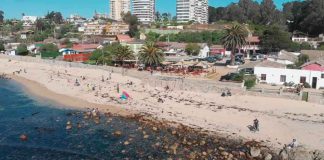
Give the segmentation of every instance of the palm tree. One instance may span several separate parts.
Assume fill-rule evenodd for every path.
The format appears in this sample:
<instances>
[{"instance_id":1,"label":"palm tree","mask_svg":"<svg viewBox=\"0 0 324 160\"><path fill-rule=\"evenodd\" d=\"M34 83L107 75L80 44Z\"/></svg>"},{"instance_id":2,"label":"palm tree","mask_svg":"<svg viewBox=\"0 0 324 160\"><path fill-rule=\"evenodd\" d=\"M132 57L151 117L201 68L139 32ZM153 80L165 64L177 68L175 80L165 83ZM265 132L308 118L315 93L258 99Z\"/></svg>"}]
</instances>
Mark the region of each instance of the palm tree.
<instances>
[{"instance_id":1,"label":"palm tree","mask_svg":"<svg viewBox=\"0 0 324 160\"><path fill-rule=\"evenodd\" d=\"M113 49L112 53L113 51L113 57L114 61L116 61L120 62L123 67L123 62L126 60L131 60L135 58L132 50L127 46L123 46L119 44Z\"/></svg>"},{"instance_id":2,"label":"palm tree","mask_svg":"<svg viewBox=\"0 0 324 160\"><path fill-rule=\"evenodd\" d=\"M153 65L157 65L161 64L164 59L163 51L156 47L156 46L154 42L146 42L146 44L142 47L140 52L139 53L139 60L144 63L144 64L152 67Z\"/></svg>"},{"instance_id":3,"label":"palm tree","mask_svg":"<svg viewBox=\"0 0 324 160\"><path fill-rule=\"evenodd\" d=\"M230 28L226 28L225 30L226 32L224 36L223 38L222 36L222 44L223 44L225 48L231 49L231 65L234 65L235 59L235 49L239 49L244 45L246 44L247 31L240 25L235 25Z\"/></svg>"}]
</instances>

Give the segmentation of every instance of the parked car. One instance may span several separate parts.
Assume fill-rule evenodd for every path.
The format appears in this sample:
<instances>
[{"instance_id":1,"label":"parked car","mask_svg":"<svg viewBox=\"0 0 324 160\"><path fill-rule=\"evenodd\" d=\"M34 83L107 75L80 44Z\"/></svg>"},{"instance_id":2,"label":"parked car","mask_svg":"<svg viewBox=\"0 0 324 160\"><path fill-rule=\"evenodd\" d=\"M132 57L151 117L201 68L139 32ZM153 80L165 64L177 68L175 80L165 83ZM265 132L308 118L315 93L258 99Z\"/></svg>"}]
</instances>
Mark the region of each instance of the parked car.
<instances>
[{"instance_id":1,"label":"parked car","mask_svg":"<svg viewBox=\"0 0 324 160\"><path fill-rule=\"evenodd\" d=\"M240 59L236 58L234 64L235 65L241 65L245 63L245 60ZM227 60L225 64L228 65L232 64L231 63L231 60Z\"/></svg>"},{"instance_id":2,"label":"parked car","mask_svg":"<svg viewBox=\"0 0 324 160\"><path fill-rule=\"evenodd\" d=\"M259 58L255 55L254 54L250 60L253 61L257 61L258 59Z\"/></svg>"},{"instance_id":3,"label":"parked car","mask_svg":"<svg viewBox=\"0 0 324 160\"><path fill-rule=\"evenodd\" d=\"M240 69L240 72L245 74L250 75L254 74L254 69L252 68L242 68L244 69Z\"/></svg>"},{"instance_id":4,"label":"parked car","mask_svg":"<svg viewBox=\"0 0 324 160\"><path fill-rule=\"evenodd\" d=\"M210 63L215 63L217 60L213 57L207 57L202 60L205 61L206 61Z\"/></svg>"},{"instance_id":5,"label":"parked car","mask_svg":"<svg viewBox=\"0 0 324 160\"><path fill-rule=\"evenodd\" d=\"M239 73L229 73L223 76L221 76L220 81L232 81L236 78L235 77L239 76Z\"/></svg>"}]
</instances>

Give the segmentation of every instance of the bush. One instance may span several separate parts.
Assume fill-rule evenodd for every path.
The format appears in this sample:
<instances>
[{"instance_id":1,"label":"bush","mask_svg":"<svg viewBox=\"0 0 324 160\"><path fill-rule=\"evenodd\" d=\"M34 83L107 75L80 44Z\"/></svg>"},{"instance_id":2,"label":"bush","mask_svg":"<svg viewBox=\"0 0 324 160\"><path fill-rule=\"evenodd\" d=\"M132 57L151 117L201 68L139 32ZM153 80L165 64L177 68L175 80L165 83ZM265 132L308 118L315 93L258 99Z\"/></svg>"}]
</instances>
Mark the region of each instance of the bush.
<instances>
[{"instance_id":1,"label":"bush","mask_svg":"<svg viewBox=\"0 0 324 160\"><path fill-rule=\"evenodd\" d=\"M242 82L244 79L244 73L241 73L237 74L235 77L234 75L233 81Z\"/></svg>"},{"instance_id":2,"label":"bush","mask_svg":"<svg viewBox=\"0 0 324 160\"><path fill-rule=\"evenodd\" d=\"M244 85L247 89L250 89L256 85L256 76L255 75L251 75L249 76L245 76L244 79L245 80Z\"/></svg>"},{"instance_id":3,"label":"bush","mask_svg":"<svg viewBox=\"0 0 324 160\"><path fill-rule=\"evenodd\" d=\"M25 56L29 54L29 51L27 49L27 45L25 44L20 44L19 46L18 44L17 51L17 55Z\"/></svg>"},{"instance_id":4,"label":"bush","mask_svg":"<svg viewBox=\"0 0 324 160\"><path fill-rule=\"evenodd\" d=\"M305 89L306 88L311 88L310 84L306 82L304 84Z\"/></svg>"},{"instance_id":5,"label":"bush","mask_svg":"<svg viewBox=\"0 0 324 160\"><path fill-rule=\"evenodd\" d=\"M60 52L49 51L45 51L47 52L42 52L41 55L42 58L54 58L54 59L62 54L58 53Z\"/></svg>"},{"instance_id":6,"label":"bush","mask_svg":"<svg viewBox=\"0 0 324 160\"><path fill-rule=\"evenodd\" d=\"M253 80L246 80L244 84L244 86L248 89L249 89L255 86L256 82Z\"/></svg>"}]
</instances>

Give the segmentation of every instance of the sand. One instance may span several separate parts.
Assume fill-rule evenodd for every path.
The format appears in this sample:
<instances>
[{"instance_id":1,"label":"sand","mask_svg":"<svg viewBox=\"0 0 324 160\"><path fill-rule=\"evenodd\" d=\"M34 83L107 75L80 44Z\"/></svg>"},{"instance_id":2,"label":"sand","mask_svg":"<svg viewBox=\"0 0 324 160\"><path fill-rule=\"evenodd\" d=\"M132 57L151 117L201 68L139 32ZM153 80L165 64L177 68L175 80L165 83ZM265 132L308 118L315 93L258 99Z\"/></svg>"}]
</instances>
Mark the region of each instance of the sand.
<instances>
[{"instance_id":1,"label":"sand","mask_svg":"<svg viewBox=\"0 0 324 160\"><path fill-rule=\"evenodd\" d=\"M324 106L310 103L285 99L240 95L234 95L230 97L221 97L220 94L203 93L186 91L167 91L162 88L154 88L142 83L141 79L124 76L116 73L112 73L112 80L106 80L110 72L109 71L58 66L51 64L16 61L9 62L8 59L0 58L0 73L6 73L12 75L14 71L22 70L19 74L15 73L14 79L23 84L31 94L61 103L68 107L73 107L79 109L94 108L98 108L102 111L116 113L123 115L138 113L148 114L160 120L167 120L202 129L228 135L232 138L242 138L251 140L264 141L266 144L276 148L282 148L283 145L291 142L293 138L297 139L299 143L310 149L315 149L324 150ZM249 131L248 127L256 117L260 122L260 131L255 133ZM120 88L120 92L125 91L132 97L126 101L119 100L121 93L117 93L117 83ZM76 78L81 86L74 86ZM160 97L164 102L157 102ZM85 76L86 80L82 80L81 76ZM104 76L105 81L102 83L102 76ZM134 83L128 86L129 81ZM95 91L91 89L95 85Z\"/></svg>"}]
</instances>

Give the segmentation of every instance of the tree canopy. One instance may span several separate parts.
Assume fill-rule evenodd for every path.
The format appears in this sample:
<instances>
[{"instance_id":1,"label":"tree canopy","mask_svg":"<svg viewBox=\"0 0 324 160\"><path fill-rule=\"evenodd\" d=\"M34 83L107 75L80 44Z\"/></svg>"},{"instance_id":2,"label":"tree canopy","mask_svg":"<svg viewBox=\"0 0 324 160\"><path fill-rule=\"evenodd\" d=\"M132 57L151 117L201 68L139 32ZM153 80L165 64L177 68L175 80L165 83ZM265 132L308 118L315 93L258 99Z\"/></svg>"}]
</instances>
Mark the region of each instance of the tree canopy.
<instances>
[{"instance_id":1,"label":"tree canopy","mask_svg":"<svg viewBox=\"0 0 324 160\"><path fill-rule=\"evenodd\" d=\"M140 24L137 17L134 15L133 15L129 12L127 13L123 16L123 21L127 24L129 25L129 30L128 34L132 37L133 37L139 34L138 25Z\"/></svg>"},{"instance_id":2,"label":"tree canopy","mask_svg":"<svg viewBox=\"0 0 324 160\"><path fill-rule=\"evenodd\" d=\"M1 9L0 11L0 23L3 23L4 19L4 13Z\"/></svg>"},{"instance_id":3,"label":"tree canopy","mask_svg":"<svg viewBox=\"0 0 324 160\"><path fill-rule=\"evenodd\" d=\"M61 13L62 12L58 12L53 11L49 12L48 12L46 16L45 14L45 19L49 20L50 22L54 22L56 24L62 24L64 20L63 21L63 17Z\"/></svg>"},{"instance_id":4,"label":"tree canopy","mask_svg":"<svg viewBox=\"0 0 324 160\"><path fill-rule=\"evenodd\" d=\"M235 49L240 48L244 45L246 44L246 42L247 32L245 28L240 25L235 25L230 28L226 28L226 32L223 38L222 39L222 44L223 44L225 48L231 49L231 65L234 65L235 60L234 57L235 53Z\"/></svg>"},{"instance_id":5,"label":"tree canopy","mask_svg":"<svg viewBox=\"0 0 324 160\"><path fill-rule=\"evenodd\" d=\"M311 35L316 36L322 33L324 33L324 1L322 0L307 0L305 1L296 1L285 3L283 9L283 13L287 21L289 29L289 31L293 32L294 31L300 31Z\"/></svg>"},{"instance_id":6,"label":"tree canopy","mask_svg":"<svg viewBox=\"0 0 324 160\"><path fill-rule=\"evenodd\" d=\"M142 48L139 54L139 57L138 57L141 62L148 66L159 65L163 62L164 58L164 55L162 51L158 48L156 46L154 42L150 42L148 41Z\"/></svg>"},{"instance_id":7,"label":"tree canopy","mask_svg":"<svg viewBox=\"0 0 324 160\"><path fill-rule=\"evenodd\" d=\"M22 44L18 45L17 49L16 52L17 50L17 55L25 56L28 55L29 51L27 49L27 45L25 44Z\"/></svg>"},{"instance_id":8,"label":"tree canopy","mask_svg":"<svg viewBox=\"0 0 324 160\"><path fill-rule=\"evenodd\" d=\"M209 22L214 22L222 20L229 21L236 21L240 23L248 23L261 24L265 25L282 23L281 18L281 13L276 7L274 4L273 0L262 0L260 4L257 1L253 0L239 0L239 2L237 3L232 3L226 7L221 7L215 8L210 6L209 9Z\"/></svg>"},{"instance_id":9,"label":"tree canopy","mask_svg":"<svg viewBox=\"0 0 324 160\"><path fill-rule=\"evenodd\" d=\"M201 49L199 45L195 43L188 43L185 48L185 52L186 51L188 55L195 56L197 56L199 54L200 50Z\"/></svg>"},{"instance_id":10,"label":"tree canopy","mask_svg":"<svg viewBox=\"0 0 324 160\"><path fill-rule=\"evenodd\" d=\"M260 37L260 46L265 53L272 52L278 52L283 49L289 49L293 43L290 38L291 36L289 32L285 31L279 27L277 26L272 26L268 28L267 28Z\"/></svg>"}]
</instances>

